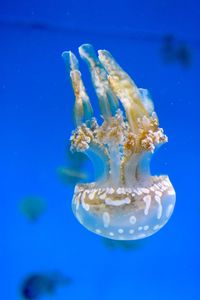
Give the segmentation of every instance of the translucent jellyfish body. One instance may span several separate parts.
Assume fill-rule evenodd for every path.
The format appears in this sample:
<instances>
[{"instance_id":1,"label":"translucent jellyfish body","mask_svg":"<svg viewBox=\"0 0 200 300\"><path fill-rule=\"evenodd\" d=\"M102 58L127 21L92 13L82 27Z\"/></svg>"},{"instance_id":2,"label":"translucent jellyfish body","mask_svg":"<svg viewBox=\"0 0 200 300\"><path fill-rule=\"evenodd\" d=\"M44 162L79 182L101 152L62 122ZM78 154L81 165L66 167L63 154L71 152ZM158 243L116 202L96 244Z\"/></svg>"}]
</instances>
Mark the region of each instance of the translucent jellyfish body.
<instances>
[{"instance_id":1,"label":"translucent jellyfish body","mask_svg":"<svg viewBox=\"0 0 200 300\"><path fill-rule=\"evenodd\" d=\"M149 167L152 154L159 145L166 142L167 138L159 124L152 100L150 98L147 90L138 88L130 77L121 68L107 50L99 50L97 56L92 46L87 43L78 48L80 56L87 64L91 74L92 80L99 102L102 120L100 125L93 114L93 110L82 79L77 58L70 50L62 53L69 71L75 95L75 101L74 114L77 128L71 134L71 150L85 153L93 163L95 172L96 181L86 184L76 184L72 204L73 212L81 224L91 231L107 238L119 240L134 240L147 237L157 232L167 223L173 211L175 203L175 192L168 176L151 176Z\"/></svg>"}]
</instances>

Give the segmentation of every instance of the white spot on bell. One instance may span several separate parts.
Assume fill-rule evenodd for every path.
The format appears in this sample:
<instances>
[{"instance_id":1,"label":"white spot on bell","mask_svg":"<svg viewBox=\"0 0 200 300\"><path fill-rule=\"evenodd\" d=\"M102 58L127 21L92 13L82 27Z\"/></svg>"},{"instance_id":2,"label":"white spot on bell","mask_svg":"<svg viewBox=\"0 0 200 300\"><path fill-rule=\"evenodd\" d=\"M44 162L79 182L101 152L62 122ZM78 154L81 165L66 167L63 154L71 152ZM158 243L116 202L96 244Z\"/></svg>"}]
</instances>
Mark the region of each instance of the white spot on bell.
<instances>
[{"instance_id":1,"label":"white spot on bell","mask_svg":"<svg viewBox=\"0 0 200 300\"><path fill-rule=\"evenodd\" d=\"M90 208L88 204L86 203L85 202L85 197L86 193L85 190L82 194L81 199L82 206L84 210L89 211L89 207Z\"/></svg>"},{"instance_id":2,"label":"white spot on bell","mask_svg":"<svg viewBox=\"0 0 200 300\"><path fill-rule=\"evenodd\" d=\"M129 222L134 225L135 224L137 220L135 216L133 215L129 218Z\"/></svg>"},{"instance_id":3,"label":"white spot on bell","mask_svg":"<svg viewBox=\"0 0 200 300\"><path fill-rule=\"evenodd\" d=\"M101 194L99 197L102 201L103 200L106 198L106 193Z\"/></svg>"},{"instance_id":4,"label":"white spot on bell","mask_svg":"<svg viewBox=\"0 0 200 300\"><path fill-rule=\"evenodd\" d=\"M137 238L141 239L139 238L145 238L146 236L146 234L145 233L141 233L137 235Z\"/></svg>"},{"instance_id":5,"label":"white spot on bell","mask_svg":"<svg viewBox=\"0 0 200 300\"><path fill-rule=\"evenodd\" d=\"M146 194L149 194L149 189L145 188L141 188L141 191Z\"/></svg>"},{"instance_id":6,"label":"white spot on bell","mask_svg":"<svg viewBox=\"0 0 200 300\"><path fill-rule=\"evenodd\" d=\"M160 197L162 196L162 192L158 191L155 191L155 194Z\"/></svg>"},{"instance_id":7,"label":"white spot on bell","mask_svg":"<svg viewBox=\"0 0 200 300\"><path fill-rule=\"evenodd\" d=\"M175 195L175 191L173 189L169 189L171 190L168 190L167 194L168 192L168 195Z\"/></svg>"},{"instance_id":8,"label":"white spot on bell","mask_svg":"<svg viewBox=\"0 0 200 300\"><path fill-rule=\"evenodd\" d=\"M161 227L159 225L155 225L153 228L153 230L157 230Z\"/></svg>"},{"instance_id":9,"label":"white spot on bell","mask_svg":"<svg viewBox=\"0 0 200 300\"><path fill-rule=\"evenodd\" d=\"M143 200L145 203L146 204L144 212L145 215L148 215L149 210L151 203L151 197L152 196L148 195L144 197Z\"/></svg>"},{"instance_id":10,"label":"white spot on bell","mask_svg":"<svg viewBox=\"0 0 200 300\"><path fill-rule=\"evenodd\" d=\"M175 205L171 204L167 207L166 213L166 217L169 218L173 210L174 206Z\"/></svg>"},{"instance_id":11,"label":"white spot on bell","mask_svg":"<svg viewBox=\"0 0 200 300\"><path fill-rule=\"evenodd\" d=\"M158 204L157 218L160 219L162 215L162 209L161 198L155 195L155 200Z\"/></svg>"},{"instance_id":12,"label":"white spot on bell","mask_svg":"<svg viewBox=\"0 0 200 300\"><path fill-rule=\"evenodd\" d=\"M89 193L88 198L91 200L93 200L96 193L96 190L93 190Z\"/></svg>"},{"instance_id":13,"label":"white spot on bell","mask_svg":"<svg viewBox=\"0 0 200 300\"><path fill-rule=\"evenodd\" d=\"M110 222L110 216L108 212L104 212L103 215L103 219L104 227L107 228L109 226Z\"/></svg>"},{"instance_id":14,"label":"white spot on bell","mask_svg":"<svg viewBox=\"0 0 200 300\"><path fill-rule=\"evenodd\" d=\"M109 198L105 199L105 204L113 206L119 206L127 204L130 204L131 201L130 198L126 197L128 198L126 198L119 200L113 200Z\"/></svg>"},{"instance_id":15,"label":"white spot on bell","mask_svg":"<svg viewBox=\"0 0 200 300\"><path fill-rule=\"evenodd\" d=\"M145 225L144 228L145 231L149 229L149 226L147 225Z\"/></svg>"}]
</instances>

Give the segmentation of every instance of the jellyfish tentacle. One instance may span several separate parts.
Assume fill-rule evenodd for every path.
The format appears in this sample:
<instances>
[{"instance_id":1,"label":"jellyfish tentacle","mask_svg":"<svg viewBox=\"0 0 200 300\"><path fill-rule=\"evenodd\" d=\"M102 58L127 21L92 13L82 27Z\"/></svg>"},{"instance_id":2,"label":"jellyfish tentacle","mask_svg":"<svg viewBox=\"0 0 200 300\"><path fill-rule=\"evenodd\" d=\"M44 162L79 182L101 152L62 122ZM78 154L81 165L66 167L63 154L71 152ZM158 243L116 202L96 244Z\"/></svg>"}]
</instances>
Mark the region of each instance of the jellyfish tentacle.
<instances>
[{"instance_id":1,"label":"jellyfish tentacle","mask_svg":"<svg viewBox=\"0 0 200 300\"><path fill-rule=\"evenodd\" d=\"M85 151L85 153L91 161L94 167L94 172L95 178L98 183L98 185L102 186L108 179L109 181L109 169L110 171L109 163L109 159L106 153L98 144L92 143L91 143L89 148Z\"/></svg>"},{"instance_id":2,"label":"jellyfish tentacle","mask_svg":"<svg viewBox=\"0 0 200 300\"><path fill-rule=\"evenodd\" d=\"M76 129L72 134L70 138L71 142L71 151L76 151L81 152L87 155L90 160L92 161L94 168L95 179L99 182L107 181L110 173L109 170L109 158L107 153L105 149L100 145L95 137L94 131L96 130L96 120L92 118L91 124L91 128L87 127L86 123L81 125L76 128Z\"/></svg>"},{"instance_id":3,"label":"jellyfish tentacle","mask_svg":"<svg viewBox=\"0 0 200 300\"><path fill-rule=\"evenodd\" d=\"M119 149L119 144L117 147L115 143L110 143L109 146L109 152L110 162L109 160L110 166L110 175L111 173L110 180L110 184L115 188L119 186L121 182L121 175L120 170L121 161Z\"/></svg>"},{"instance_id":4,"label":"jellyfish tentacle","mask_svg":"<svg viewBox=\"0 0 200 300\"><path fill-rule=\"evenodd\" d=\"M79 70L79 64L78 60L72 51L64 51L62 54L62 58L63 58L66 64L66 68L67 72L69 72L73 70Z\"/></svg>"},{"instance_id":5,"label":"jellyfish tentacle","mask_svg":"<svg viewBox=\"0 0 200 300\"><path fill-rule=\"evenodd\" d=\"M145 108L141 100L140 94L138 89L133 80L129 77L127 73L123 71L121 67L117 63L109 52L105 50L99 50L99 59L106 70L109 74L108 79L110 86L113 92L120 100L125 109L128 120L133 131L137 131L137 126L136 119L144 115L149 115Z\"/></svg>"},{"instance_id":6,"label":"jellyfish tentacle","mask_svg":"<svg viewBox=\"0 0 200 300\"><path fill-rule=\"evenodd\" d=\"M79 47L79 53L81 57L87 64L90 70L91 75L93 84L98 98L101 111L104 118L104 119L108 119L111 115L115 115L116 112L118 108L118 100L111 90L108 83L107 76L106 72L104 68L96 55L94 48L89 44L83 44L83 45Z\"/></svg>"},{"instance_id":7,"label":"jellyfish tentacle","mask_svg":"<svg viewBox=\"0 0 200 300\"><path fill-rule=\"evenodd\" d=\"M153 154L150 152L144 152L144 153L140 155L140 157L137 168L136 172L136 176L138 180L139 181L140 181L147 177L151 176L150 167L150 165L152 157Z\"/></svg>"},{"instance_id":8,"label":"jellyfish tentacle","mask_svg":"<svg viewBox=\"0 0 200 300\"><path fill-rule=\"evenodd\" d=\"M136 176L136 172L138 165L139 160L140 158L140 154L133 153L129 158L127 162L124 165L124 177L125 185L128 187L135 186L139 185L138 184Z\"/></svg>"},{"instance_id":9,"label":"jellyfish tentacle","mask_svg":"<svg viewBox=\"0 0 200 300\"><path fill-rule=\"evenodd\" d=\"M70 71L71 82L72 84L75 96L74 114L75 120L77 126L81 125L84 121L90 120L93 116L93 110L88 96L84 85L81 77L81 73L79 70L78 61L75 55L70 51L64 51L62 55L66 63L67 67Z\"/></svg>"},{"instance_id":10,"label":"jellyfish tentacle","mask_svg":"<svg viewBox=\"0 0 200 300\"><path fill-rule=\"evenodd\" d=\"M143 88L138 88L140 95L141 100L145 108L150 116L151 116L154 111L154 106L153 102L151 98L148 90Z\"/></svg>"},{"instance_id":11,"label":"jellyfish tentacle","mask_svg":"<svg viewBox=\"0 0 200 300\"><path fill-rule=\"evenodd\" d=\"M93 84L99 101L100 107L104 120L109 123L113 123L111 117L116 114L118 107L118 101L116 96L112 92L109 86L106 72L95 53L94 48L89 44L85 44L79 47L79 53L82 59L86 62L89 67L92 79ZM119 144L115 142L111 139L111 140L107 139L107 145L109 153L110 161L109 160L110 168L110 175L111 173L110 180L111 184L118 186L120 183L120 161Z\"/></svg>"}]
</instances>

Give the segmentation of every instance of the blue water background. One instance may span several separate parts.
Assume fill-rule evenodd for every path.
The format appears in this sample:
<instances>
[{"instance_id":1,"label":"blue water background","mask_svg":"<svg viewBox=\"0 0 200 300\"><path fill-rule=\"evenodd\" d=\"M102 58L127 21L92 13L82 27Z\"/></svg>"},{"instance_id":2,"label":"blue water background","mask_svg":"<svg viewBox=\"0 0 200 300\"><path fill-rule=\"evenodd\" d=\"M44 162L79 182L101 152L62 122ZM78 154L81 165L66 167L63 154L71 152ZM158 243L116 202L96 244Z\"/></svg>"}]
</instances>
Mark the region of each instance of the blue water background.
<instances>
[{"instance_id":1,"label":"blue water background","mask_svg":"<svg viewBox=\"0 0 200 300\"><path fill-rule=\"evenodd\" d=\"M199 171L200 127L199 123L200 97L200 6L198 0L182 1L178 0L122 1L12 1L1 2L0 17L0 116L1 140L0 155L1 159L0 220L0 263L1 267L0 300L21 300L19 288L23 278L35 271L40 272L58 270L72 278L74 283L58 289L56 294L41 298L60 300L74 299L131 300L155 300L200 299L200 220ZM169 143L163 146L155 155L152 162L152 173L157 174L168 174L177 192L177 203L173 216L167 225L157 234L145 240L141 247L129 251L122 249L111 250L103 243L101 238L84 229L74 218L71 209L73 186L62 184L56 171L59 166L67 167L66 148L70 133L74 126L72 112L74 98L61 55L62 51L71 49L77 53L78 46L85 42L93 44L96 49L108 49L125 70L132 76L139 87L148 88L154 100L161 125L169 137ZM190 50L191 64L186 68L177 61L168 64L163 61L161 49L165 34L172 34L180 42L186 43ZM31 224L19 210L20 200L30 195L40 196L47 202L48 210L37 222ZM80 64L95 110L97 105L85 63Z\"/></svg>"}]
</instances>

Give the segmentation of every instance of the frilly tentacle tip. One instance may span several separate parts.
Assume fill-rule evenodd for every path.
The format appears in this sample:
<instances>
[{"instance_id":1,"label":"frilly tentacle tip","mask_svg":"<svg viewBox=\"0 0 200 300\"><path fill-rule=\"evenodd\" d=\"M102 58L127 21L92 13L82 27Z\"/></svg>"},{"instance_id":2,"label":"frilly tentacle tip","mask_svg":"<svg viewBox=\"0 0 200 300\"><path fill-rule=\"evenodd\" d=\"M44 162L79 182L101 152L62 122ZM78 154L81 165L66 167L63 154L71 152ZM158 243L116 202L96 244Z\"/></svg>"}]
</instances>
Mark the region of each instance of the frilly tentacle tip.
<instances>
[{"instance_id":1,"label":"frilly tentacle tip","mask_svg":"<svg viewBox=\"0 0 200 300\"><path fill-rule=\"evenodd\" d=\"M65 61L69 60L69 58L71 51L63 51L61 54L61 56L64 60Z\"/></svg>"},{"instance_id":2,"label":"frilly tentacle tip","mask_svg":"<svg viewBox=\"0 0 200 300\"><path fill-rule=\"evenodd\" d=\"M61 55L61 56L63 59L67 67L68 71L78 70L79 69L79 65L78 61L76 57L73 53L72 51L63 51Z\"/></svg>"},{"instance_id":3,"label":"frilly tentacle tip","mask_svg":"<svg viewBox=\"0 0 200 300\"><path fill-rule=\"evenodd\" d=\"M88 43L83 43L85 44L80 45L78 48L79 53L84 50L84 51L93 49L94 50L93 46L92 45Z\"/></svg>"}]
</instances>

